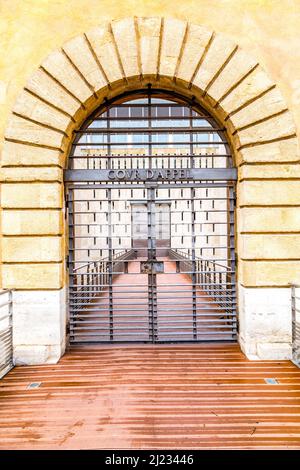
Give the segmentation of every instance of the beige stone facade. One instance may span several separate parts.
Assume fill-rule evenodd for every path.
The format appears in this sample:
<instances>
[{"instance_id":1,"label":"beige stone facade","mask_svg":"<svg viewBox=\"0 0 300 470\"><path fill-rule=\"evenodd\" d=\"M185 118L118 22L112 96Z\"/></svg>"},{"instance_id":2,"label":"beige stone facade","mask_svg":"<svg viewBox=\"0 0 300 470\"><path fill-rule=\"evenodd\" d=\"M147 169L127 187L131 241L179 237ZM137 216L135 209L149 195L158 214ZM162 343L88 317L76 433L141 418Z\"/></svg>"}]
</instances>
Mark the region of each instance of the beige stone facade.
<instances>
[{"instance_id":1,"label":"beige stone facade","mask_svg":"<svg viewBox=\"0 0 300 470\"><path fill-rule=\"evenodd\" d=\"M208 13L201 18L197 2L183 2L188 8L176 18L171 17L170 7L158 8L158 2L142 2L141 16L133 16L140 10L121 2L125 12L120 20L115 13L103 15L95 5L93 15L84 22L79 11L73 18L74 25L70 25L46 46L47 34L43 36L43 47L36 50L30 45L33 56L22 72L15 65L12 89L5 95L7 77L12 73L7 64L3 65L4 79L2 83L7 120L3 121L1 206L2 210L2 288L15 288L20 294L31 291L30 302L34 305L39 292L57 292L66 286L65 256L67 252L65 239L63 170L66 166L73 133L104 99L114 97L127 90L146 87L149 83L166 90L175 90L188 97L194 95L219 123L225 126L239 174L237 193L236 247L238 262L238 278L241 345L248 355L262 357L289 355L290 333L289 301L286 292L290 283L300 281L299 211L300 207L299 155L297 127L300 122L295 81L284 74L279 80L279 66L271 56L277 32L269 33L267 44L262 44L262 30L251 48L251 35L244 26L241 33L234 19L235 29L228 31L221 21L221 12L236 8L241 18L255 30L257 13L254 1L242 2L221 2L216 19L212 20L212 2L202 2ZM40 361L57 360L65 344L61 330L61 319L65 317L65 308L56 298L55 305L61 312L52 328L56 339L49 355ZM270 321L269 311L277 317L277 328L258 333L260 323L253 326L255 316L262 315L265 322ZM15 335L16 358L22 362L23 341L20 334ZM273 2L265 1L263 7L263 27L268 31L268 5ZM26 350L42 347L36 339L27 337ZM43 330L48 328L42 313L34 317ZM280 55L289 69L291 59L285 49ZM30 308L27 316L22 316L24 324L34 320ZM242 17L238 4L249 8L249 12ZM6 33L16 41L13 28ZM48 21L55 30L55 20L48 16ZM280 354L274 353L274 344L279 344ZM62 16L67 2L60 2ZM36 21L40 20L40 12L33 9L37 16ZM155 6L151 14L148 3ZM31 357L26 352L24 361ZM46 337L43 347L49 345ZM75 1L77 8L83 3ZM19 67L24 65L19 57Z\"/></svg>"}]
</instances>

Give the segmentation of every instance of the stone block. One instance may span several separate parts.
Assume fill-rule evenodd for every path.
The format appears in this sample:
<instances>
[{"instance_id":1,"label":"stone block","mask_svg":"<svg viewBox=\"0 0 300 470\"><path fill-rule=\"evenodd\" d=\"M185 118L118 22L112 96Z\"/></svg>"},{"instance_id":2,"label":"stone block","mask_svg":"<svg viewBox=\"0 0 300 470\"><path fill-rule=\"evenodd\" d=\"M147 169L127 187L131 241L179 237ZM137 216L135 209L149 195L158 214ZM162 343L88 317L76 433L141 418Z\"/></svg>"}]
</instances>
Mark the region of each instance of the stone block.
<instances>
[{"instance_id":1,"label":"stone block","mask_svg":"<svg viewBox=\"0 0 300 470\"><path fill-rule=\"evenodd\" d=\"M159 40L160 36L161 22L161 18L155 17L137 17L138 32L140 44L141 66L143 75L151 74L156 73L158 66Z\"/></svg>"},{"instance_id":2,"label":"stone block","mask_svg":"<svg viewBox=\"0 0 300 470\"><path fill-rule=\"evenodd\" d=\"M42 69L38 69L30 78L25 86L34 93L55 106L69 114L70 116L74 116L80 108L80 102L69 94L64 88L57 83Z\"/></svg>"},{"instance_id":3,"label":"stone block","mask_svg":"<svg viewBox=\"0 0 300 470\"><path fill-rule=\"evenodd\" d=\"M286 113L279 115L257 124L240 130L236 135L234 139L236 146L241 146L267 141L273 139L278 139L293 135L296 131L293 119L290 113L286 111Z\"/></svg>"},{"instance_id":4,"label":"stone block","mask_svg":"<svg viewBox=\"0 0 300 470\"><path fill-rule=\"evenodd\" d=\"M111 22L112 29L122 63L126 77L135 76L140 75L138 52L136 31L135 28L134 18L127 18Z\"/></svg>"},{"instance_id":5,"label":"stone block","mask_svg":"<svg viewBox=\"0 0 300 470\"><path fill-rule=\"evenodd\" d=\"M249 207L244 207L239 209L238 210L238 220L237 224L239 232L300 232L300 212L298 207L263 207L261 208L257 207L253 208Z\"/></svg>"},{"instance_id":6,"label":"stone block","mask_svg":"<svg viewBox=\"0 0 300 470\"><path fill-rule=\"evenodd\" d=\"M70 124L70 119L67 115L42 101L35 96L28 92L29 91L24 90L19 96L13 108L13 111L21 115L43 124L65 132L67 132Z\"/></svg>"},{"instance_id":7,"label":"stone block","mask_svg":"<svg viewBox=\"0 0 300 470\"><path fill-rule=\"evenodd\" d=\"M239 263L238 274L240 283L245 287L273 287L277 286L282 287L288 287L291 283L300 284L300 261L295 260L281 261L248 261L240 260Z\"/></svg>"},{"instance_id":8,"label":"stone block","mask_svg":"<svg viewBox=\"0 0 300 470\"><path fill-rule=\"evenodd\" d=\"M52 76L77 98L77 99L83 103L89 99L91 95L91 90L86 84L77 71L67 58L63 52L58 50L53 52L43 61L42 66Z\"/></svg>"},{"instance_id":9,"label":"stone block","mask_svg":"<svg viewBox=\"0 0 300 470\"><path fill-rule=\"evenodd\" d=\"M4 182L25 182L34 181L39 182L54 181L63 182L63 173L61 168L57 167L52 167L22 167L0 168L0 180Z\"/></svg>"},{"instance_id":10,"label":"stone block","mask_svg":"<svg viewBox=\"0 0 300 470\"><path fill-rule=\"evenodd\" d=\"M17 166L46 165L54 165L63 166L64 162L64 154L57 149L49 149L40 147L30 146L20 143L5 141L3 146L2 157L2 166Z\"/></svg>"},{"instance_id":11,"label":"stone block","mask_svg":"<svg viewBox=\"0 0 300 470\"><path fill-rule=\"evenodd\" d=\"M61 345L16 345L13 349L13 360L15 365L31 365L52 364L56 364L61 357L64 351Z\"/></svg>"},{"instance_id":12,"label":"stone block","mask_svg":"<svg viewBox=\"0 0 300 470\"><path fill-rule=\"evenodd\" d=\"M24 236L12 237L13 236L7 237L4 236L2 240L3 253L2 260L4 263L35 262L58 262L62 261L63 255L63 242L62 237L57 236L47 237L48 236L38 237L32 236L28 237Z\"/></svg>"},{"instance_id":13,"label":"stone block","mask_svg":"<svg viewBox=\"0 0 300 470\"><path fill-rule=\"evenodd\" d=\"M298 234L252 234L250 235L240 235L239 240L239 257L242 259L279 259L300 259L300 238Z\"/></svg>"},{"instance_id":14,"label":"stone block","mask_svg":"<svg viewBox=\"0 0 300 470\"><path fill-rule=\"evenodd\" d=\"M234 129L238 129L242 127L250 124L259 120L264 119L270 116L280 112L287 108L286 103L283 99L281 94L277 88L274 88L260 98L251 103L230 117L230 121Z\"/></svg>"},{"instance_id":15,"label":"stone block","mask_svg":"<svg viewBox=\"0 0 300 470\"><path fill-rule=\"evenodd\" d=\"M257 348L257 355L259 359L264 360L290 360L292 356L292 350L291 343L284 343L280 342L276 343L259 343L258 341Z\"/></svg>"},{"instance_id":16,"label":"stone block","mask_svg":"<svg viewBox=\"0 0 300 470\"><path fill-rule=\"evenodd\" d=\"M209 95L217 102L236 84L258 63L249 56L250 55L239 48L235 53L231 59L226 65L220 74L209 88Z\"/></svg>"},{"instance_id":17,"label":"stone block","mask_svg":"<svg viewBox=\"0 0 300 470\"><path fill-rule=\"evenodd\" d=\"M192 77L203 54L207 46L212 35L211 31L199 25L189 24L188 29L186 40L184 47L182 56L178 68L177 77L189 83L192 81Z\"/></svg>"},{"instance_id":18,"label":"stone block","mask_svg":"<svg viewBox=\"0 0 300 470\"><path fill-rule=\"evenodd\" d=\"M107 82L102 72L91 51L88 43L84 36L77 36L64 44L63 48L65 52L88 82L94 89L95 91L99 90L107 85Z\"/></svg>"},{"instance_id":19,"label":"stone block","mask_svg":"<svg viewBox=\"0 0 300 470\"><path fill-rule=\"evenodd\" d=\"M87 34L88 39L110 83L111 82L117 81L123 79L123 77L119 62L113 37L111 31L111 27L110 23L106 23L106 24L88 31Z\"/></svg>"},{"instance_id":20,"label":"stone block","mask_svg":"<svg viewBox=\"0 0 300 470\"><path fill-rule=\"evenodd\" d=\"M9 208L61 208L63 204L63 186L59 183L6 183L2 185L2 208Z\"/></svg>"},{"instance_id":21,"label":"stone block","mask_svg":"<svg viewBox=\"0 0 300 470\"><path fill-rule=\"evenodd\" d=\"M261 67L259 66L252 72L235 88L221 101L221 105L225 112L229 114L236 110L240 107L244 105L249 101L258 96L265 91L274 85L274 82L271 81Z\"/></svg>"},{"instance_id":22,"label":"stone block","mask_svg":"<svg viewBox=\"0 0 300 470\"><path fill-rule=\"evenodd\" d=\"M62 263L55 263L35 264L31 263L29 264L5 264L2 266L3 288L6 289L32 290L41 289L60 289L63 285L63 268Z\"/></svg>"},{"instance_id":23,"label":"stone block","mask_svg":"<svg viewBox=\"0 0 300 470\"><path fill-rule=\"evenodd\" d=\"M224 39L223 35L216 35L213 40L196 75L193 81L193 85L197 87L201 90L205 90L213 78L224 64L236 46L232 41L228 39Z\"/></svg>"},{"instance_id":24,"label":"stone block","mask_svg":"<svg viewBox=\"0 0 300 470\"><path fill-rule=\"evenodd\" d=\"M240 285L238 286L239 302L239 340L243 351L249 359L268 359L272 360L281 359L286 359L287 345L290 347L291 337L291 303L290 288L246 288Z\"/></svg>"},{"instance_id":25,"label":"stone block","mask_svg":"<svg viewBox=\"0 0 300 470\"><path fill-rule=\"evenodd\" d=\"M239 167L238 173L239 177L239 181L246 179L300 179L300 166L297 162L296 164L281 164L274 165L270 164L260 165L248 165L246 164Z\"/></svg>"},{"instance_id":26,"label":"stone block","mask_svg":"<svg viewBox=\"0 0 300 470\"><path fill-rule=\"evenodd\" d=\"M64 133L56 131L34 123L28 120L15 115L12 115L9 120L5 133L5 137L8 139L23 142L31 143L35 145L47 146L59 149L64 147Z\"/></svg>"},{"instance_id":27,"label":"stone block","mask_svg":"<svg viewBox=\"0 0 300 470\"><path fill-rule=\"evenodd\" d=\"M2 210L2 233L5 235L58 235L63 233L63 212L59 210L46 210Z\"/></svg>"},{"instance_id":28,"label":"stone block","mask_svg":"<svg viewBox=\"0 0 300 470\"><path fill-rule=\"evenodd\" d=\"M238 159L237 164L244 162L250 163L277 162L288 162L299 161L300 157L299 152L299 144L297 139L298 138L294 137L289 139L272 142L264 144L260 144L259 146L248 147L240 149L237 156Z\"/></svg>"},{"instance_id":29,"label":"stone block","mask_svg":"<svg viewBox=\"0 0 300 470\"><path fill-rule=\"evenodd\" d=\"M14 310L13 339L15 345L60 345L63 341L65 335L66 321L66 310L64 306L66 300L65 295L65 289L50 291L15 291L13 294Z\"/></svg>"},{"instance_id":30,"label":"stone block","mask_svg":"<svg viewBox=\"0 0 300 470\"><path fill-rule=\"evenodd\" d=\"M243 181L238 186L238 203L240 207L247 206L264 205L268 206L285 205L300 205L300 181L286 180L269 181L263 180L265 181Z\"/></svg>"},{"instance_id":31,"label":"stone block","mask_svg":"<svg viewBox=\"0 0 300 470\"><path fill-rule=\"evenodd\" d=\"M173 77L175 73L177 64L184 38L187 25L187 23L177 19L165 18L163 26L159 70L159 74Z\"/></svg>"}]
</instances>

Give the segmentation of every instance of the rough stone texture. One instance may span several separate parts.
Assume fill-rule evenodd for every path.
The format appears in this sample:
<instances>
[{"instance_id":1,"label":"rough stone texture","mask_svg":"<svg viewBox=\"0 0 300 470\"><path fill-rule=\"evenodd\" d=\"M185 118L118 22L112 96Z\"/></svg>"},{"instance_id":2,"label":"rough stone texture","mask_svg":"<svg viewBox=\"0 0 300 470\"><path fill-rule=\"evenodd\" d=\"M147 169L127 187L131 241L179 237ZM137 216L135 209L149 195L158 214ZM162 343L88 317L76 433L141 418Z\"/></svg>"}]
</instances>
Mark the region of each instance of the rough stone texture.
<instances>
[{"instance_id":1,"label":"rough stone texture","mask_svg":"<svg viewBox=\"0 0 300 470\"><path fill-rule=\"evenodd\" d=\"M282 232L289 232L293 231L300 232L300 211L298 207L268 207L262 208L254 207L256 208L245 207L238 209L237 224L240 232L272 232L276 233L279 229Z\"/></svg>"},{"instance_id":2,"label":"rough stone texture","mask_svg":"<svg viewBox=\"0 0 300 470\"><path fill-rule=\"evenodd\" d=\"M252 234L250 235L241 235L239 238L239 255L241 259L299 259L300 249L300 239L299 234Z\"/></svg>"},{"instance_id":3,"label":"rough stone texture","mask_svg":"<svg viewBox=\"0 0 300 470\"><path fill-rule=\"evenodd\" d=\"M91 51L87 41L84 36L78 36L64 44L63 48L69 57L88 82L94 89L96 91L107 85L105 78Z\"/></svg>"},{"instance_id":4,"label":"rough stone texture","mask_svg":"<svg viewBox=\"0 0 300 470\"><path fill-rule=\"evenodd\" d=\"M268 206L285 205L300 205L300 181L276 181L276 185L274 189L274 183L271 179L270 181L244 181L239 184L238 189L238 198L239 206L247 206L264 205Z\"/></svg>"},{"instance_id":5,"label":"rough stone texture","mask_svg":"<svg viewBox=\"0 0 300 470\"><path fill-rule=\"evenodd\" d=\"M291 283L300 284L300 261L293 260L283 261L278 260L274 261L248 261L240 260L238 274L240 283L245 287L268 287L277 286L288 287Z\"/></svg>"},{"instance_id":6,"label":"rough stone texture","mask_svg":"<svg viewBox=\"0 0 300 470\"><path fill-rule=\"evenodd\" d=\"M43 146L47 146L58 149L63 147L63 141L64 137L63 133L50 129L38 124L32 122L28 120L15 115L12 115L10 119L6 130L5 137L12 140L13 139L18 141L31 143L37 145Z\"/></svg>"},{"instance_id":7,"label":"rough stone texture","mask_svg":"<svg viewBox=\"0 0 300 470\"><path fill-rule=\"evenodd\" d=\"M242 50L238 49L231 59L226 65L220 74L216 79L209 89L209 93L217 102L256 65L257 65L257 61L251 58Z\"/></svg>"},{"instance_id":8,"label":"rough stone texture","mask_svg":"<svg viewBox=\"0 0 300 470\"><path fill-rule=\"evenodd\" d=\"M59 289L63 287L63 268L61 263L46 263L44 264L5 264L2 266L3 274L3 289L10 289L12 288L20 290L24 289L28 290L55 289Z\"/></svg>"},{"instance_id":9,"label":"rough stone texture","mask_svg":"<svg viewBox=\"0 0 300 470\"><path fill-rule=\"evenodd\" d=\"M2 166L20 166L25 172L24 166L39 165L57 165L62 166L64 158L63 153L58 150L54 149L50 149L25 145L24 144L6 141L3 146L2 159Z\"/></svg>"},{"instance_id":10,"label":"rough stone texture","mask_svg":"<svg viewBox=\"0 0 300 470\"><path fill-rule=\"evenodd\" d=\"M162 39L160 60L159 69L159 74L173 77L175 74L176 68L186 29L186 23L182 21L174 19L170 19L166 18L164 21Z\"/></svg>"},{"instance_id":11,"label":"rough stone texture","mask_svg":"<svg viewBox=\"0 0 300 470\"><path fill-rule=\"evenodd\" d=\"M240 110L239 112L233 114L230 119L232 128L238 129L242 127L280 112L286 109L287 105L283 99L281 94L277 88L272 89L258 100L256 100Z\"/></svg>"},{"instance_id":12,"label":"rough stone texture","mask_svg":"<svg viewBox=\"0 0 300 470\"><path fill-rule=\"evenodd\" d=\"M2 245L3 249L3 254L2 259L3 263L10 262L8 263L16 262L14 263L25 262L29 263L36 262L58 262L62 261L63 255L63 242L62 237L49 237L45 236L41 237L33 236L28 237L24 236L13 237L3 237Z\"/></svg>"},{"instance_id":13,"label":"rough stone texture","mask_svg":"<svg viewBox=\"0 0 300 470\"><path fill-rule=\"evenodd\" d=\"M13 295L15 320L13 326L13 347L14 345L13 358L15 364L29 364L56 363L64 353L66 346L66 289L62 289L54 291L15 291Z\"/></svg>"},{"instance_id":14,"label":"rough stone texture","mask_svg":"<svg viewBox=\"0 0 300 470\"><path fill-rule=\"evenodd\" d=\"M270 164L262 165L242 165L238 170L239 177L239 181L246 179L262 179L266 178L271 179L300 179L300 166L297 162L296 164L288 164L274 165Z\"/></svg>"},{"instance_id":15,"label":"rough stone texture","mask_svg":"<svg viewBox=\"0 0 300 470\"><path fill-rule=\"evenodd\" d=\"M125 74L127 77L139 75L140 73L139 65L138 60L138 54L137 41L134 20L133 18L126 18L119 21L112 21L112 29L122 63Z\"/></svg>"},{"instance_id":16,"label":"rough stone texture","mask_svg":"<svg viewBox=\"0 0 300 470\"><path fill-rule=\"evenodd\" d=\"M2 217L2 231L4 235L46 235L44 234L53 235L58 235L63 233L63 213L59 210L49 210L45 209L41 211L33 210L3 210Z\"/></svg>"},{"instance_id":17,"label":"rough stone texture","mask_svg":"<svg viewBox=\"0 0 300 470\"><path fill-rule=\"evenodd\" d=\"M2 208L62 208L62 185L58 183L41 183L27 184L21 183L15 184L11 183L7 183L2 185Z\"/></svg>"},{"instance_id":18,"label":"rough stone texture","mask_svg":"<svg viewBox=\"0 0 300 470\"><path fill-rule=\"evenodd\" d=\"M64 113L49 105L30 93L28 91L24 90L19 97L13 108L13 111L23 116L52 127L60 130L65 131L68 127L70 122L70 118Z\"/></svg>"},{"instance_id":19,"label":"rough stone texture","mask_svg":"<svg viewBox=\"0 0 300 470\"><path fill-rule=\"evenodd\" d=\"M249 163L262 162L284 162L300 161L299 148L299 144L297 138L292 138L290 139L284 140L262 144L258 146L248 147L241 149L238 156L239 159L237 163L245 162Z\"/></svg>"},{"instance_id":20,"label":"rough stone texture","mask_svg":"<svg viewBox=\"0 0 300 470\"><path fill-rule=\"evenodd\" d=\"M64 342L66 323L66 311L65 306L66 296L65 289L53 291L16 291L13 295L15 322L14 320L13 337L15 356L15 360L19 363L23 363L27 364L34 363L37 351L47 356L40 361L36 363L57 361L64 350ZM29 346L34 352L30 360L30 351Z\"/></svg>"},{"instance_id":21,"label":"rough stone texture","mask_svg":"<svg viewBox=\"0 0 300 470\"><path fill-rule=\"evenodd\" d=\"M123 77L118 58L112 34L111 33L111 27L109 23L106 24L89 31L86 33L89 40L101 65L102 66L109 81L112 82L117 81L123 79Z\"/></svg>"},{"instance_id":22,"label":"rough stone texture","mask_svg":"<svg viewBox=\"0 0 300 470\"><path fill-rule=\"evenodd\" d=\"M236 139L237 145L241 145L241 146L259 142L262 142L270 140L270 138L275 139L279 139L283 137L290 136L296 133L295 126L291 114L286 112L286 113L271 118L258 124L245 128L239 131L236 135Z\"/></svg>"},{"instance_id":23,"label":"rough stone texture","mask_svg":"<svg viewBox=\"0 0 300 470\"><path fill-rule=\"evenodd\" d=\"M225 63L228 58L233 51L236 46L231 40L224 41L224 37L220 35L216 35L213 40L195 77L193 81L193 85L198 86L201 90L205 90L213 78L219 70Z\"/></svg>"},{"instance_id":24,"label":"rough stone texture","mask_svg":"<svg viewBox=\"0 0 300 470\"><path fill-rule=\"evenodd\" d=\"M249 75L221 101L221 105L228 115L240 107L244 105L249 101L259 96L263 92L270 88L274 84L262 69L261 67L258 67Z\"/></svg>"},{"instance_id":25,"label":"rough stone texture","mask_svg":"<svg viewBox=\"0 0 300 470\"><path fill-rule=\"evenodd\" d=\"M259 359L266 360L291 360L292 356L291 344L289 343L278 342L270 343L257 343L257 354Z\"/></svg>"},{"instance_id":26,"label":"rough stone texture","mask_svg":"<svg viewBox=\"0 0 300 470\"><path fill-rule=\"evenodd\" d=\"M190 82L198 64L207 46L212 35L211 31L199 25L189 24L188 26L188 30L183 52L180 62L177 74L177 77L189 83Z\"/></svg>"},{"instance_id":27,"label":"rough stone texture","mask_svg":"<svg viewBox=\"0 0 300 470\"><path fill-rule=\"evenodd\" d=\"M239 303L241 311L240 316L240 343L244 351L249 358L256 359L271 359L269 358L283 359L290 358L291 352L291 310L290 289L268 288L246 288L239 285Z\"/></svg>"},{"instance_id":28,"label":"rough stone texture","mask_svg":"<svg viewBox=\"0 0 300 470\"><path fill-rule=\"evenodd\" d=\"M80 76L75 68L61 51L55 51L50 54L42 64L42 67L48 72L60 83L69 91L75 96L82 102L85 102L90 97L91 93L90 89L83 80Z\"/></svg>"},{"instance_id":29,"label":"rough stone texture","mask_svg":"<svg viewBox=\"0 0 300 470\"><path fill-rule=\"evenodd\" d=\"M63 182L63 173L61 168L57 167L29 167L25 168L21 167L13 167L9 168L0 168L0 180L6 182L39 181L54 181Z\"/></svg>"},{"instance_id":30,"label":"rough stone texture","mask_svg":"<svg viewBox=\"0 0 300 470\"><path fill-rule=\"evenodd\" d=\"M46 74L44 70L38 69L29 79L26 85L27 88L43 99L66 112L71 116L75 115L77 111L80 107L80 102L73 97L61 86L57 83L50 77Z\"/></svg>"},{"instance_id":31,"label":"rough stone texture","mask_svg":"<svg viewBox=\"0 0 300 470\"><path fill-rule=\"evenodd\" d=\"M158 62L159 42L160 38L161 18L154 17L137 18L138 31L139 37L140 46L141 66L143 75L153 74L153 71L157 71Z\"/></svg>"}]
</instances>

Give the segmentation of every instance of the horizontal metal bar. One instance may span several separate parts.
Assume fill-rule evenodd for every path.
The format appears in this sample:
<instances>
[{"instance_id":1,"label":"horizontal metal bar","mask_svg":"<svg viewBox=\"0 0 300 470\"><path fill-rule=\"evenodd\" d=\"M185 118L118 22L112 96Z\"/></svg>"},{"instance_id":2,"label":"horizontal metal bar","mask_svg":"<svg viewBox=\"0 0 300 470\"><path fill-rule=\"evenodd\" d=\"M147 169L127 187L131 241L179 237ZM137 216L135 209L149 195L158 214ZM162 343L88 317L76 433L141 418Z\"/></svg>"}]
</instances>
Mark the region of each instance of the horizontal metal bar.
<instances>
[{"instance_id":1,"label":"horizontal metal bar","mask_svg":"<svg viewBox=\"0 0 300 470\"><path fill-rule=\"evenodd\" d=\"M219 146L217 145L230 146L226 140L217 142L208 141L196 141L190 142L189 140L185 141L167 141L155 142L137 142L131 143L127 141L117 142L101 142L103 141L95 142L74 142L73 145L75 147L93 147L97 146L101 149L104 147L117 146L122 148L122 150L128 148L140 148L146 147L150 145L154 148L159 148L163 146L169 146L166 148L173 148L177 146L183 146L187 148L192 144L194 147L201 146ZM116 131L115 134L119 134Z\"/></svg>"},{"instance_id":2,"label":"horizontal metal bar","mask_svg":"<svg viewBox=\"0 0 300 470\"><path fill-rule=\"evenodd\" d=\"M189 164L192 158L196 164L198 160L210 158L214 159L217 158L224 158L228 160L228 163L231 163L232 157L230 153L199 153L191 152L190 148L186 148L184 153L172 153L172 147L170 150L167 154L165 153L158 153L154 155L151 155L147 153L141 155L140 153L128 153L124 154L121 149L120 153L107 153L104 155L96 154L97 148L94 154L89 154L89 162L91 159L96 160L106 160L111 162L112 165L115 160L117 164L117 162L122 159L128 159L132 164L132 161L135 157L139 163L143 163L148 160L151 159L152 164L160 159L174 159L174 168L177 168L176 164L180 162L180 159L185 160ZM70 163L74 160L83 160L88 163L87 160L87 156L80 153L74 153L69 157ZM134 151L134 148L131 149Z\"/></svg>"},{"instance_id":3,"label":"horizontal metal bar","mask_svg":"<svg viewBox=\"0 0 300 470\"><path fill-rule=\"evenodd\" d=\"M89 169L67 170L64 171L64 180L67 182L80 182L84 181L89 182L110 182L115 179L123 182L140 180L141 181L161 181L162 179L183 181L188 179L199 180L219 181L228 180L232 181L237 179L237 168L226 168L222 169L218 168L210 169L187 169L189 168L181 169L162 169L149 169L129 170L121 169L117 170L95 169L87 170Z\"/></svg>"},{"instance_id":4,"label":"horizontal metal bar","mask_svg":"<svg viewBox=\"0 0 300 470\"><path fill-rule=\"evenodd\" d=\"M73 316L69 319L76 322L80 321L80 318L87 319L93 319L93 318L101 320L103 317L105 321L109 321L109 314L105 315L106 316L93 313L89 313L73 312ZM173 313L164 314L159 312L159 318L181 318L179 319L185 318L190 319L192 314L181 313L183 314ZM141 318L141 315L135 314L114 314L114 318L118 319L129 318ZM205 318L215 316L220 320L220 313L198 313L196 318ZM223 319L223 321L227 321L227 317L235 318L235 313L226 313L226 319ZM143 317L148 317L148 311L143 314Z\"/></svg>"},{"instance_id":5,"label":"horizontal metal bar","mask_svg":"<svg viewBox=\"0 0 300 470\"><path fill-rule=\"evenodd\" d=\"M178 183L162 182L155 182L155 189L159 190L173 188L179 189L182 188L225 188L234 185L234 182L227 181L222 183L218 183L200 182L202 183L192 182L186 183L182 182ZM81 185L83 186L72 184L74 185L69 186L69 189L77 190L82 189L142 189L150 187L147 182L141 183L130 183L130 186L125 186L125 183L117 183L105 183L93 184L93 186Z\"/></svg>"},{"instance_id":6,"label":"horizontal metal bar","mask_svg":"<svg viewBox=\"0 0 300 470\"><path fill-rule=\"evenodd\" d=\"M222 132L225 131L225 128L215 128L203 126L189 126L191 127L183 126L162 126L156 127L147 125L147 127L121 127L114 126L106 127L92 127L84 129L76 130L73 132L78 135L86 135L97 134L95 135L107 134L111 135L112 134L144 134L146 137L155 134L165 133L186 134L188 138L190 136L194 137L194 133L205 134L215 134L219 137L218 132ZM216 141L216 144L224 142L222 141ZM174 119L170 118L169 120L171 121ZM119 121L116 118L115 121ZM144 121L148 121L145 118Z\"/></svg>"},{"instance_id":7,"label":"horizontal metal bar","mask_svg":"<svg viewBox=\"0 0 300 470\"><path fill-rule=\"evenodd\" d=\"M234 311L237 309L234 307L225 306L219 307L214 306L202 307L195 306L185 307L181 307L178 309L176 305L170 305L170 308L163 308L159 305L157 305L157 309L162 312L165 311L174 311L178 310L182 311L193 311L191 310L200 311L214 311L212 312L219 311L225 313L225 311ZM118 304L114 305L113 309L115 312L120 311L118 312L125 311L146 311L141 308L135 308L131 307L127 308L121 308L118 306L125 305L129 304ZM85 311L89 312L96 311L103 312L109 310L109 306L104 306L102 307L96 307L82 308L78 309L82 312ZM148 304L146 303L144 304L137 304L147 308ZM74 312L74 307L73 310Z\"/></svg>"}]
</instances>

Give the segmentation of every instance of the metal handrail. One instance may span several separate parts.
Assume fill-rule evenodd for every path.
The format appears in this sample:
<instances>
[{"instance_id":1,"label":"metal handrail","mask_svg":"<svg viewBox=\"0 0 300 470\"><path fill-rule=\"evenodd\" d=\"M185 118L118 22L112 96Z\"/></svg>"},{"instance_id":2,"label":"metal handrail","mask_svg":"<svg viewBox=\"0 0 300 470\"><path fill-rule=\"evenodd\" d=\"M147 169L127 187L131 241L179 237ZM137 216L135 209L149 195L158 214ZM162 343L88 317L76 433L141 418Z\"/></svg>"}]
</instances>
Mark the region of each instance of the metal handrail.
<instances>
[{"instance_id":1,"label":"metal handrail","mask_svg":"<svg viewBox=\"0 0 300 470\"><path fill-rule=\"evenodd\" d=\"M97 260L91 261L90 262L80 266L77 268L73 269L73 272L75 272L85 267L102 262L107 261L111 260L110 259L109 257L104 257L106 258L101 258ZM113 261L117 260L118 258L131 251L131 249L126 250L126 248L119 253L113 256Z\"/></svg>"},{"instance_id":2,"label":"metal handrail","mask_svg":"<svg viewBox=\"0 0 300 470\"><path fill-rule=\"evenodd\" d=\"M0 304L0 379L13 368L13 338L12 333L13 311L13 289L5 289L0 292L0 296L4 295L8 295L8 300ZM1 316L1 309L8 306L8 310Z\"/></svg>"},{"instance_id":3,"label":"metal handrail","mask_svg":"<svg viewBox=\"0 0 300 470\"><path fill-rule=\"evenodd\" d=\"M294 364L300 367L300 304L298 307L298 301L300 301L300 294L298 297L296 294L296 289L299 288L300 290L300 284L290 284L291 290L291 303L292 337L292 360Z\"/></svg>"},{"instance_id":4,"label":"metal handrail","mask_svg":"<svg viewBox=\"0 0 300 470\"><path fill-rule=\"evenodd\" d=\"M204 292L224 310L228 314L232 314L233 308L235 304L235 296L234 292L228 292L228 276L231 272L230 268L210 260L198 257L191 258L186 253L179 250L170 249L169 253L183 257L182 263L196 263L196 282L198 286L200 286L202 291ZM227 269L223 271L218 270L221 267ZM177 261L181 262L181 260L175 260ZM203 263L205 268L203 270Z\"/></svg>"},{"instance_id":5,"label":"metal handrail","mask_svg":"<svg viewBox=\"0 0 300 470\"><path fill-rule=\"evenodd\" d=\"M204 262L206 261L213 265L217 266L222 267L229 271L230 269L228 266L224 265L223 265L212 260L195 256L194 258L195 260L204 261ZM192 261L192 260L188 254L179 249L172 249L169 251L174 251L172 252L177 253L182 256L186 258L187 260Z\"/></svg>"}]
</instances>

